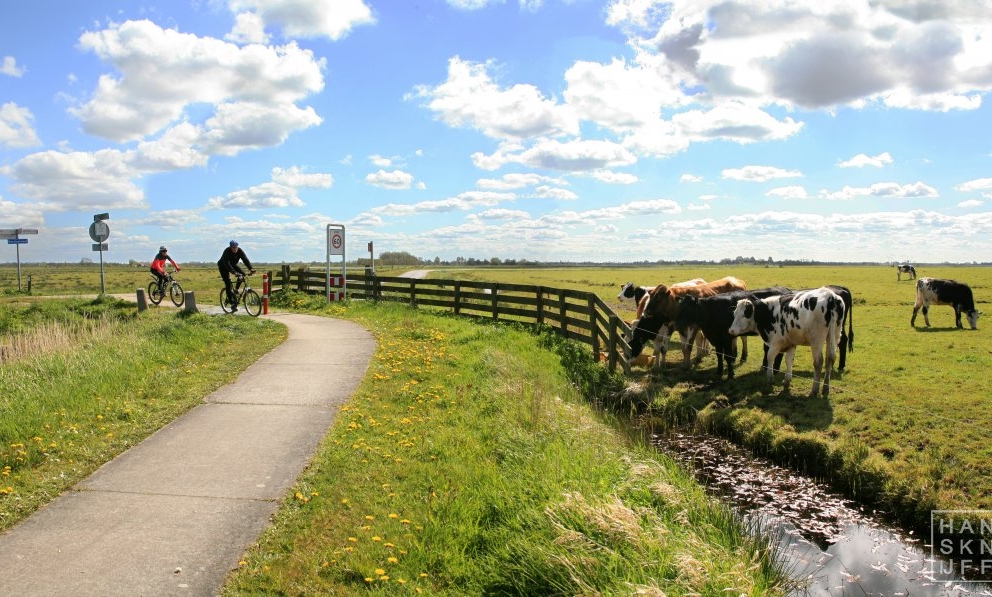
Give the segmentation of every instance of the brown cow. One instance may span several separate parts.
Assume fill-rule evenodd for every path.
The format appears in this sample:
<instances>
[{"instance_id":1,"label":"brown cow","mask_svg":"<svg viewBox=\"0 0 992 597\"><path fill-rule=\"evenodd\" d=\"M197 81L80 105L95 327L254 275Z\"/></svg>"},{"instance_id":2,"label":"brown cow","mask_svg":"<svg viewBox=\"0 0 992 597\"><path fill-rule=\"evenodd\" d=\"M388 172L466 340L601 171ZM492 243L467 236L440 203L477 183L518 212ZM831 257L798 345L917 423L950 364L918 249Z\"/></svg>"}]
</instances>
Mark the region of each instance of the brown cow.
<instances>
[{"instance_id":1,"label":"brown cow","mask_svg":"<svg viewBox=\"0 0 992 597\"><path fill-rule=\"evenodd\" d=\"M674 323L677 317L679 308L678 300L680 296L706 297L737 290L746 290L746 283L734 277L730 276L704 284L689 286L668 286L661 284L649 291L643 310L642 316L634 322L632 348L635 343L638 347L638 353L647 339L654 336L655 369L665 363L670 337L673 331L678 331L683 340L683 363L686 368L690 367L691 359L692 341L699 336L696 326L690 325L684 329L676 328Z\"/></svg>"}]
</instances>

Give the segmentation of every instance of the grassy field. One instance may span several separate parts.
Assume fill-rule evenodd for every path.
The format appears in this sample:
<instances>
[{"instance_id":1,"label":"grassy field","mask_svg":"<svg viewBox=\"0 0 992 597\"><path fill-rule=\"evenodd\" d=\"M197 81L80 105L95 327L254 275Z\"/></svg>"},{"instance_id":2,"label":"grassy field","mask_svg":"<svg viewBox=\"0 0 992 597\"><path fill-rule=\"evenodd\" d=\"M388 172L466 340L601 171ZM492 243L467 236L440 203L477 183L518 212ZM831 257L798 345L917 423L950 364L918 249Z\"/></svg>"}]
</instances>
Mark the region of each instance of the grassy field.
<instances>
[{"instance_id":1,"label":"grassy field","mask_svg":"<svg viewBox=\"0 0 992 597\"><path fill-rule=\"evenodd\" d=\"M635 369L634 380L648 384L654 394L654 411L667 417L700 422L764 454L830 480L847 493L863 501L898 511L896 516L917 529L928 528L930 508L992 508L992 447L987 440L987 430L992 427L991 392L985 375L992 367L991 319L980 320L978 331L955 329L952 307L931 307L931 329L924 328L922 313L915 329L910 326L916 281L897 281L893 266L799 266L795 267L717 266L707 267L508 269L439 270L431 277L480 279L586 289L596 293L629 320L634 311L616 300L620 285L627 281L649 286L700 277L714 279L733 274L753 288L775 285L803 288L832 284L847 285L853 292L854 352L848 355L847 371L835 379L830 399L804 397L811 387L812 367L809 349L797 349L792 396L781 396L781 375L770 393L766 392L760 370L760 340L751 339L752 354L732 382L715 382L715 357L705 357L691 372L682 371L677 358L661 374ZM992 296L992 267L920 266L918 275L957 279L972 286L978 309L987 313Z\"/></svg>"}]
</instances>

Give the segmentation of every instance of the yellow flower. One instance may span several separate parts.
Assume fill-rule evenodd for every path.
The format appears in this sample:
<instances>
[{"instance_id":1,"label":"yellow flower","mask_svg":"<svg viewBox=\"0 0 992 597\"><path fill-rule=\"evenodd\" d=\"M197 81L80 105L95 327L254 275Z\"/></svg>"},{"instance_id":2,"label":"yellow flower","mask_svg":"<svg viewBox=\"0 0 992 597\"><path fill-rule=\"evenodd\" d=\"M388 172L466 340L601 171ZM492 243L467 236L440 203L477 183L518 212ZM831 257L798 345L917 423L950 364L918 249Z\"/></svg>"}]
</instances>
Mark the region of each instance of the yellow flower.
<instances>
[{"instance_id":1,"label":"yellow flower","mask_svg":"<svg viewBox=\"0 0 992 597\"><path fill-rule=\"evenodd\" d=\"M394 557L389 557L387 560L387 562L394 564L398 563L398 558Z\"/></svg>"},{"instance_id":2,"label":"yellow flower","mask_svg":"<svg viewBox=\"0 0 992 597\"><path fill-rule=\"evenodd\" d=\"M385 570L380 568L379 568L375 570L375 574L380 576L385 574Z\"/></svg>"}]
</instances>

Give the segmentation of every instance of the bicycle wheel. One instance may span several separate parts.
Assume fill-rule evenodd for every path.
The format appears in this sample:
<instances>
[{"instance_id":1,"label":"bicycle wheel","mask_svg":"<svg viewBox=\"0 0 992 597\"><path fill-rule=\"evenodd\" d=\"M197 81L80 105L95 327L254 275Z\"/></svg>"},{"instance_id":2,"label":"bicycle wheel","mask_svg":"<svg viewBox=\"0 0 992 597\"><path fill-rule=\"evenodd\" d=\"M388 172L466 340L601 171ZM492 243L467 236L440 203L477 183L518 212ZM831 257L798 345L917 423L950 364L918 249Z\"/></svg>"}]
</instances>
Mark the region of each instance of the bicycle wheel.
<instances>
[{"instance_id":1,"label":"bicycle wheel","mask_svg":"<svg viewBox=\"0 0 992 597\"><path fill-rule=\"evenodd\" d=\"M233 311L231 303L228 299L228 295L226 289L221 289L219 297L219 303L222 309L226 313L232 313Z\"/></svg>"},{"instance_id":2,"label":"bicycle wheel","mask_svg":"<svg viewBox=\"0 0 992 597\"><path fill-rule=\"evenodd\" d=\"M262 305L260 297L257 292L251 289L248 289L243 296L243 306L250 316L258 317L260 314L262 309Z\"/></svg>"},{"instance_id":3,"label":"bicycle wheel","mask_svg":"<svg viewBox=\"0 0 992 597\"><path fill-rule=\"evenodd\" d=\"M158 287L158 283L154 281L149 283L147 294L149 301L155 305L158 305L161 301L163 297L160 293Z\"/></svg>"},{"instance_id":4,"label":"bicycle wheel","mask_svg":"<svg viewBox=\"0 0 992 597\"><path fill-rule=\"evenodd\" d=\"M178 282L173 282L170 286L170 297L173 303L177 307L182 307L184 303L185 299L183 288L181 286Z\"/></svg>"}]
</instances>

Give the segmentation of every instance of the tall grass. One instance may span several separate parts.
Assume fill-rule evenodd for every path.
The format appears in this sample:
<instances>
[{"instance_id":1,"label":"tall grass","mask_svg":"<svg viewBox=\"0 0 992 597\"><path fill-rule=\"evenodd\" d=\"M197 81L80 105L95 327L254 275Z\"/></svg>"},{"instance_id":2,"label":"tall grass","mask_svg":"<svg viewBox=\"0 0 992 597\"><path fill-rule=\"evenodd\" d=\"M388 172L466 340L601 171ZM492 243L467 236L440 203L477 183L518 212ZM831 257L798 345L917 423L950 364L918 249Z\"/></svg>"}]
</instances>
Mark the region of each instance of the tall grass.
<instances>
[{"instance_id":1,"label":"tall grass","mask_svg":"<svg viewBox=\"0 0 992 597\"><path fill-rule=\"evenodd\" d=\"M227 382L285 337L285 327L264 319L188 315L174 310L148 310L139 317L135 304L106 297L93 300L56 299L4 304L0 316L0 345L8 357L0 365L0 530L13 524L115 456L201 401L206 394Z\"/></svg>"},{"instance_id":2,"label":"tall grass","mask_svg":"<svg viewBox=\"0 0 992 597\"><path fill-rule=\"evenodd\" d=\"M225 588L224 594L304 594L567 595L582 594L757 595L782 594L787 583L782 571L774 566L766 542L751 535L727 509L705 495L701 488L669 459L628 440L588 404L562 365L562 356L529 330L433 314L403 306L352 303L348 306L316 307L325 314L346 315L370 328L380 343L362 386L345 407L272 527L246 557Z\"/></svg>"}]
</instances>

